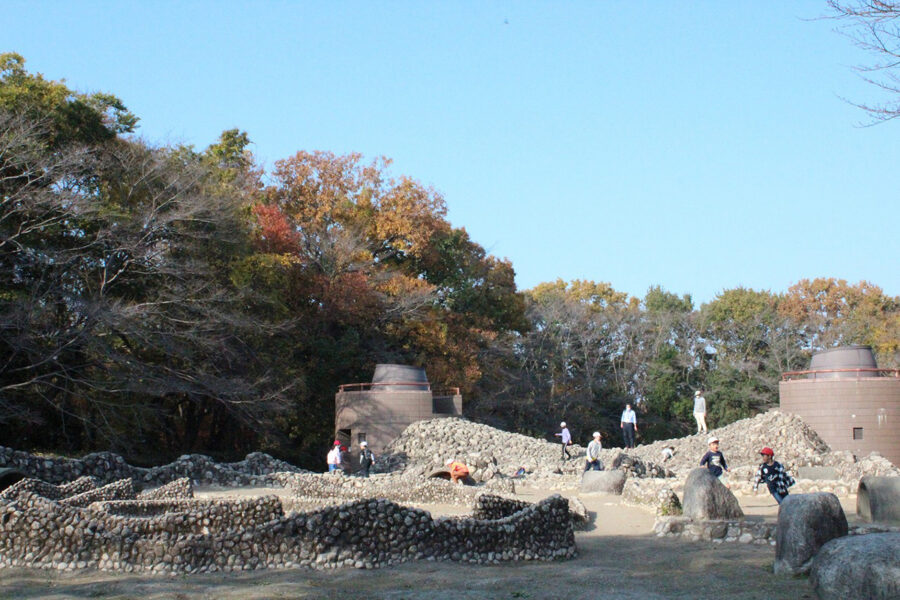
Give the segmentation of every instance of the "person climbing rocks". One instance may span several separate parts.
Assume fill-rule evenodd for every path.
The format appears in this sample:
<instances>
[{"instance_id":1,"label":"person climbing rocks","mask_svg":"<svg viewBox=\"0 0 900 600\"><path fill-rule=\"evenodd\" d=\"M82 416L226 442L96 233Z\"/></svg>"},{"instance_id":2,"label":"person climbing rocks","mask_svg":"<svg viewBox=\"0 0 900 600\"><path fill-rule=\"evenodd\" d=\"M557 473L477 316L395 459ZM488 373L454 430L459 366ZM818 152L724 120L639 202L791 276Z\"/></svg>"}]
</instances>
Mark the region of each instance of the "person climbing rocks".
<instances>
[{"instance_id":1,"label":"person climbing rocks","mask_svg":"<svg viewBox=\"0 0 900 600\"><path fill-rule=\"evenodd\" d=\"M626 406L621 417L620 428L622 429L625 446L627 448L635 448L635 436L638 431L638 427L636 421L636 414L629 402Z\"/></svg>"},{"instance_id":2,"label":"person climbing rocks","mask_svg":"<svg viewBox=\"0 0 900 600\"><path fill-rule=\"evenodd\" d=\"M592 441L588 444L586 452L586 458L585 471L592 470L603 471L603 466L600 458L600 454L602 449L601 438L602 437L600 432L594 431Z\"/></svg>"},{"instance_id":3,"label":"person climbing rocks","mask_svg":"<svg viewBox=\"0 0 900 600\"><path fill-rule=\"evenodd\" d=\"M359 443L360 449L360 469L363 477L369 478L371 468L374 464L375 458L374 454L368 447L367 441L364 440Z\"/></svg>"},{"instance_id":4,"label":"person climbing rocks","mask_svg":"<svg viewBox=\"0 0 900 600\"><path fill-rule=\"evenodd\" d=\"M340 469L342 457L340 448L342 443L339 440L335 440L332 448L329 452L326 459L329 473L337 471Z\"/></svg>"},{"instance_id":5,"label":"person climbing rocks","mask_svg":"<svg viewBox=\"0 0 900 600\"><path fill-rule=\"evenodd\" d=\"M571 439L571 435L568 429L565 421L560 423L561 432L553 434L557 437L561 437L562 450L562 454L561 459L564 460L570 458L567 448L572 442Z\"/></svg>"},{"instance_id":6,"label":"person climbing rocks","mask_svg":"<svg viewBox=\"0 0 900 600\"><path fill-rule=\"evenodd\" d=\"M724 472L729 472L724 455L719 449L719 441L717 437L711 436L708 440L708 446L709 450L705 453L700 462L700 466L706 466L708 470L724 484L727 484L724 476Z\"/></svg>"},{"instance_id":7,"label":"person climbing rocks","mask_svg":"<svg viewBox=\"0 0 900 600\"><path fill-rule=\"evenodd\" d=\"M697 434L708 432L705 420L707 410L705 397L702 394L702 390L696 390L694 396L694 405L693 412L698 428Z\"/></svg>"},{"instance_id":8,"label":"person climbing rocks","mask_svg":"<svg viewBox=\"0 0 900 600\"><path fill-rule=\"evenodd\" d=\"M787 488L795 484L795 480L791 477L780 463L774 460L774 452L770 447L765 447L759 452L763 457L764 461L757 470L755 481L753 488L756 492L760 483L766 483L769 491L779 505L789 493Z\"/></svg>"},{"instance_id":9,"label":"person climbing rocks","mask_svg":"<svg viewBox=\"0 0 900 600\"><path fill-rule=\"evenodd\" d=\"M446 463L452 482L457 483L469 476L469 469L464 463L450 459Z\"/></svg>"}]
</instances>

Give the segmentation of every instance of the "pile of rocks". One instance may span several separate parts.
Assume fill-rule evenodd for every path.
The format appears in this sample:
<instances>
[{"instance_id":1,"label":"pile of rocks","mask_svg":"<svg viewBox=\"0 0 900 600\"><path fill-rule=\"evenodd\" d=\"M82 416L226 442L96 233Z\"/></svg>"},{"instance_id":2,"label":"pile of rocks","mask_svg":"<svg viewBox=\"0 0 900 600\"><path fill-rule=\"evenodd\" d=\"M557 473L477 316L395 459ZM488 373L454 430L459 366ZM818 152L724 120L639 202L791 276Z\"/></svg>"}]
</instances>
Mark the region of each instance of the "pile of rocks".
<instances>
[{"instance_id":1,"label":"pile of rocks","mask_svg":"<svg viewBox=\"0 0 900 600\"><path fill-rule=\"evenodd\" d=\"M574 533L567 500L556 495L534 505L498 497L480 497L476 503L477 518L432 518L428 512L382 500L361 500L310 512L285 516L277 496L233 500L144 499L95 501L86 508L61 502L76 495L71 488L31 483L9 488L0 501L0 566L33 567L69 570L88 568L166 573L228 572L263 568L310 567L319 569L341 567L374 568L418 559L445 560L487 564L504 561L565 559L575 556ZM160 493L179 494L187 488L181 484ZM107 496L120 488L101 487L92 491L106 490ZM81 479L76 491L80 490L91 480Z\"/></svg>"},{"instance_id":2,"label":"pile of rocks","mask_svg":"<svg viewBox=\"0 0 900 600\"><path fill-rule=\"evenodd\" d=\"M143 468L130 465L118 454L107 452L89 454L79 459L42 457L0 446L0 466L15 468L30 477L51 483L65 483L84 476L90 476L101 482L106 483L124 479L131 479L142 484L157 486L182 478L188 478L199 484L228 486L269 485L268 475L279 472L308 473L308 471L294 466L263 453L251 453L242 461L231 463L218 463L208 456L196 454L184 455L168 465Z\"/></svg>"},{"instance_id":3,"label":"pile of rocks","mask_svg":"<svg viewBox=\"0 0 900 600\"><path fill-rule=\"evenodd\" d=\"M560 444L504 431L485 425L458 418L440 418L413 423L395 440L387 446L384 456L380 457L376 469L383 472L398 471L417 476L425 476L444 467L447 459L461 460L468 465L473 479L478 482L513 476L522 467L526 472L526 482L530 485L553 489L575 489L584 467L585 448L576 444L569 446L570 459L562 461ZM658 464L658 456L652 460L616 449L603 449L600 460L608 467L626 471L630 477L665 477L675 473Z\"/></svg>"},{"instance_id":4,"label":"pile of rocks","mask_svg":"<svg viewBox=\"0 0 900 600\"><path fill-rule=\"evenodd\" d=\"M707 450L707 438L715 435L720 441L720 447L731 467L733 480L744 481L751 479L761 461L758 453L761 448L767 446L773 448L776 454L775 458L796 476L799 466L830 466L836 471L838 479L845 482L855 482L865 475L900 475L900 470L878 454L858 459L850 452L833 452L817 433L797 416L773 410L754 417L737 421L727 426L712 430L708 433L661 441L641 446L627 452L648 462L655 461L682 476L697 465L700 459ZM662 450L667 447L673 447L676 453L670 460L662 462Z\"/></svg>"}]
</instances>

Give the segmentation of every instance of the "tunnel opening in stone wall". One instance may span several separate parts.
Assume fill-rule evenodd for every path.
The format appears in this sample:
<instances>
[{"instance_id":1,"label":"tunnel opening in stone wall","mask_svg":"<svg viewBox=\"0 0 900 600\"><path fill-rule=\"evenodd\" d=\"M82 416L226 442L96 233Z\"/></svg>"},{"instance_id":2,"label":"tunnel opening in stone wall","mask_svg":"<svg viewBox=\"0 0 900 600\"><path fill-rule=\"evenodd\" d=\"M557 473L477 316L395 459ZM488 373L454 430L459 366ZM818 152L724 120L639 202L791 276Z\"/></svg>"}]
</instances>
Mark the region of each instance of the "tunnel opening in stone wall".
<instances>
[{"instance_id":1,"label":"tunnel opening in stone wall","mask_svg":"<svg viewBox=\"0 0 900 600\"><path fill-rule=\"evenodd\" d=\"M0 491L4 490L26 477L24 474L17 470L8 468L2 468L0 471Z\"/></svg>"}]
</instances>

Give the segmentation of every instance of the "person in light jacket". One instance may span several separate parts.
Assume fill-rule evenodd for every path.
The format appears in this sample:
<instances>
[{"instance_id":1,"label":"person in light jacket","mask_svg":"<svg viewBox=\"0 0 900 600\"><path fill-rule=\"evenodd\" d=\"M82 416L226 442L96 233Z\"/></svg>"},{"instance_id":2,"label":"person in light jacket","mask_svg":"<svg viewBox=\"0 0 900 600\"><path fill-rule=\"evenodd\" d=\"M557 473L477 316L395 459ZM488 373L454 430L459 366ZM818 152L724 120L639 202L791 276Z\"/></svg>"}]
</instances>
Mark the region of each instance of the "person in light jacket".
<instances>
[{"instance_id":1,"label":"person in light jacket","mask_svg":"<svg viewBox=\"0 0 900 600\"><path fill-rule=\"evenodd\" d=\"M693 414L697 423L698 430L698 434L707 432L707 426L705 420L707 410L705 397L702 394L702 390L697 390L694 395L694 403Z\"/></svg>"},{"instance_id":2,"label":"person in light jacket","mask_svg":"<svg viewBox=\"0 0 900 600\"><path fill-rule=\"evenodd\" d=\"M593 432L593 440L588 444L586 452L586 458L585 471L593 469L599 471L603 470L603 466L599 456L602 449L601 438L601 432Z\"/></svg>"}]
</instances>

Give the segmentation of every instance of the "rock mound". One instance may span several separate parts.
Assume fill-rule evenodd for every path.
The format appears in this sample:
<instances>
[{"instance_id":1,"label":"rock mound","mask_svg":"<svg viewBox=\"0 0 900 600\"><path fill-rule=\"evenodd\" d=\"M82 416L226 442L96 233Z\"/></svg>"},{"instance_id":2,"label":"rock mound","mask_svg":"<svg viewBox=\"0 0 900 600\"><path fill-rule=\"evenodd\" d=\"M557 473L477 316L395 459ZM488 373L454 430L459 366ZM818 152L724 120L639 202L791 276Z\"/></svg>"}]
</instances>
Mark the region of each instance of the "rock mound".
<instances>
[{"instance_id":1,"label":"rock mound","mask_svg":"<svg viewBox=\"0 0 900 600\"><path fill-rule=\"evenodd\" d=\"M570 459L562 461L560 444L505 431L459 418L440 418L413 423L396 439L387 446L384 456L380 457L376 469L383 471L401 471L423 475L443 466L448 459L463 460L469 467L472 478L477 482L487 481L495 477L513 476L519 468L524 468L530 480L555 475L580 475L584 468L585 448L575 443L569 447ZM622 453L619 449L604 449L601 454L603 464L625 471L631 477L666 477L674 474L651 461Z\"/></svg>"},{"instance_id":2,"label":"rock mound","mask_svg":"<svg viewBox=\"0 0 900 600\"><path fill-rule=\"evenodd\" d=\"M638 447L626 452L647 462L655 462L682 475L698 465L700 459L707 450L707 440L709 436L718 437L721 443L720 447L736 479L752 477L761 461L758 453L761 448L767 446L774 449L776 460L783 464L796 478L799 466L824 466L833 467L839 479L845 481L855 481L865 475L900 475L900 469L876 453L859 459L849 452L833 452L814 430L797 416L776 410L772 410L713 430L707 433L660 441ZM663 449L670 446L676 450L671 460L663 461Z\"/></svg>"}]
</instances>

